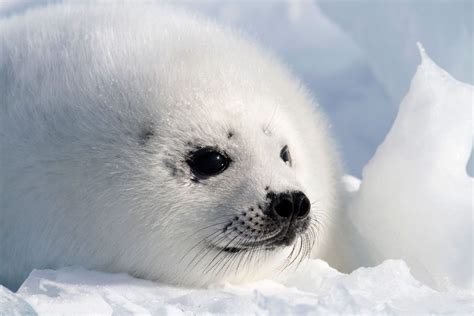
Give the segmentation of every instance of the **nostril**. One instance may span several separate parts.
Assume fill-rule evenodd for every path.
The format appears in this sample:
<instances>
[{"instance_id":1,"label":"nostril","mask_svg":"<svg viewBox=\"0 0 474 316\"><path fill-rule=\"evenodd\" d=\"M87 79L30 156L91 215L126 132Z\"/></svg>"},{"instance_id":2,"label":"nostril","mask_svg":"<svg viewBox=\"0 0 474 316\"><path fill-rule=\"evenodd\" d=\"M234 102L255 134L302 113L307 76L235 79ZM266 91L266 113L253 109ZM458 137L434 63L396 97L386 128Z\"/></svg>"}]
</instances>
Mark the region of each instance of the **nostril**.
<instances>
[{"instance_id":1,"label":"nostril","mask_svg":"<svg viewBox=\"0 0 474 316\"><path fill-rule=\"evenodd\" d=\"M305 218L309 214L311 206L309 199L302 193L298 193L294 198L294 203L298 206L297 209L297 217L300 219Z\"/></svg>"},{"instance_id":2,"label":"nostril","mask_svg":"<svg viewBox=\"0 0 474 316\"><path fill-rule=\"evenodd\" d=\"M299 191L292 192L287 192L278 194L272 193L268 194L268 198L269 198L271 202L269 206L271 213L281 219L286 219L293 218L300 220L306 218L310 212L311 205L309 200L303 192Z\"/></svg>"},{"instance_id":3,"label":"nostril","mask_svg":"<svg viewBox=\"0 0 474 316\"><path fill-rule=\"evenodd\" d=\"M280 216L286 218L290 217L293 212L293 202L288 199L283 199L279 201L274 207L275 212Z\"/></svg>"}]
</instances>

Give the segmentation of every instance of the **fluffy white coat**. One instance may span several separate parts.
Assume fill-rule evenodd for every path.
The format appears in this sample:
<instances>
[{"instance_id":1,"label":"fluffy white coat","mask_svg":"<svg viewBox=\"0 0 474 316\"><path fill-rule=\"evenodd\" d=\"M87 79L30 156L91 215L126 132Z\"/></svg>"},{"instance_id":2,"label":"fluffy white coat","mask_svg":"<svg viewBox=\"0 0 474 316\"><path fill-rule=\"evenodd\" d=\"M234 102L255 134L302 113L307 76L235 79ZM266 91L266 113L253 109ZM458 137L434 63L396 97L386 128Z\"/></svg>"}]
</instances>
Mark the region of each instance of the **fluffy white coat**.
<instances>
[{"instance_id":1,"label":"fluffy white coat","mask_svg":"<svg viewBox=\"0 0 474 316\"><path fill-rule=\"evenodd\" d=\"M330 227L330 218L336 206L339 174L338 160L328 133L328 125L317 105L290 72L270 55L240 35L206 20L177 10L154 5L114 5L96 6L72 4L47 6L0 20L0 283L15 289L33 268L54 268L71 265L114 272L126 272L140 277L178 284L200 285L218 281L237 282L270 274L284 266L293 247L223 258L221 254L206 248L204 242L230 220L252 205L264 203L266 186L276 191L302 190L312 202L311 217L318 220L316 252L324 253ZM233 164L223 173L199 183L194 183L184 159L193 146L217 146L232 156ZM290 148L294 166L290 167L280 159L279 152L285 144ZM225 236L217 243L226 244L233 236ZM294 248L307 246L299 238Z\"/></svg>"}]
</instances>

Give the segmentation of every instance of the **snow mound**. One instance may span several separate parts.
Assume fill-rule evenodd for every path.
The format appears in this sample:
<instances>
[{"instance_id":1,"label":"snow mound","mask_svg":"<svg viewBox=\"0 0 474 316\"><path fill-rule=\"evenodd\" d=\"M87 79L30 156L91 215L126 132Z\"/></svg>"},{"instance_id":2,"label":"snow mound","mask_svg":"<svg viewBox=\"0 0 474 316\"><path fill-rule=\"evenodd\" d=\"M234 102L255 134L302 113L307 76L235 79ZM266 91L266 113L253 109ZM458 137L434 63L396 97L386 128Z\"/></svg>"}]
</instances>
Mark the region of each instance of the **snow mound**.
<instances>
[{"instance_id":1,"label":"snow mound","mask_svg":"<svg viewBox=\"0 0 474 316\"><path fill-rule=\"evenodd\" d=\"M387 261L375 268L361 268L348 275L336 271L320 260L311 260L295 271L280 276L279 280L264 280L242 286L226 284L207 289L189 289L166 286L148 281L136 279L124 274L111 274L88 271L81 268L67 268L55 271L51 270L34 270L15 296L4 289L0 289L0 314L24 314L33 311L41 315L70 314L86 311L101 315L126 314L180 315L185 314L229 314L256 315L281 314L294 315L340 313L388 314L397 313L463 313L468 314L472 312L472 296L467 293L457 292L441 293L435 291L415 280L411 275L405 263L401 261ZM1 304L5 302L18 302L18 309L12 309L12 304Z\"/></svg>"},{"instance_id":2,"label":"snow mound","mask_svg":"<svg viewBox=\"0 0 474 316\"><path fill-rule=\"evenodd\" d=\"M388 258L403 259L412 269L414 275L425 283L439 289L448 289L453 285L465 288L472 288L473 224L472 209L473 179L466 173L466 166L470 156L473 144L472 116L474 95L474 87L457 81L432 61L420 45L422 61L411 83L410 89L402 103L396 120L385 140L363 172L363 179L359 193L355 196L350 215L355 226L367 243L362 246L370 252L371 259L376 264Z\"/></svg>"}]
</instances>

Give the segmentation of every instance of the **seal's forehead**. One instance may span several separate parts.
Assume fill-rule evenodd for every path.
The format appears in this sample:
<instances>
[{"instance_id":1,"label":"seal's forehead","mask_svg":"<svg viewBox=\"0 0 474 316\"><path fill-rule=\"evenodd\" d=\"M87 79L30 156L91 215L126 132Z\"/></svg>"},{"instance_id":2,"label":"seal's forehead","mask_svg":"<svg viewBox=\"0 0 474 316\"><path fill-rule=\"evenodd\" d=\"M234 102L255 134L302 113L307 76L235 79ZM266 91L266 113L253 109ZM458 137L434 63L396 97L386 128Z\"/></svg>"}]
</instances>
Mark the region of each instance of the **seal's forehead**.
<instances>
[{"instance_id":1,"label":"seal's forehead","mask_svg":"<svg viewBox=\"0 0 474 316\"><path fill-rule=\"evenodd\" d=\"M179 116L188 124L199 123L206 124L238 126L254 126L260 131L272 121L277 122L283 119L290 120L293 115L293 109L297 108L299 104L308 102L304 95L299 92L297 87L293 87L289 84L284 84L286 77L277 75L267 78L256 78L249 69L231 70L222 71L215 67L210 69L204 65L196 66L195 76L189 77L190 73L175 74L175 83L164 88L161 94L167 96L166 104L168 114ZM173 93L168 93L172 89Z\"/></svg>"},{"instance_id":2,"label":"seal's forehead","mask_svg":"<svg viewBox=\"0 0 474 316\"><path fill-rule=\"evenodd\" d=\"M237 110L225 108L209 111L207 107L191 107L182 111L176 111L169 117L165 121L166 126L160 126L160 133L165 139L177 141L186 147L215 146L225 150L232 148L237 152L247 148L247 152L259 152L265 148L280 147L288 143L294 133L293 124L294 120L289 120L285 113L278 111L277 108L252 111L243 109Z\"/></svg>"},{"instance_id":3,"label":"seal's forehead","mask_svg":"<svg viewBox=\"0 0 474 316\"><path fill-rule=\"evenodd\" d=\"M259 64L257 59L252 66L246 61L227 59L219 61L209 61L214 57L210 55L196 61L184 70L179 70L174 73L172 79L168 78L163 88L173 90L178 103L192 102L201 106L215 109L220 108L225 108L229 111L239 113L241 109L247 110L251 107L262 111L266 106L270 108L296 102L301 102L301 97L298 93L298 88L278 66L272 67L268 65Z\"/></svg>"},{"instance_id":4,"label":"seal's forehead","mask_svg":"<svg viewBox=\"0 0 474 316\"><path fill-rule=\"evenodd\" d=\"M238 53L240 46L236 44L236 49L229 53L217 48L187 59L186 54L180 61L181 66L175 68L172 78L163 79L164 84L160 86L160 95L167 98L165 102L167 109L166 115L172 115L187 126L193 126L198 130L202 129L204 133L208 126L222 129L222 135L233 129L238 133L262 134L264 132L268 135L272 134L276 135L285 133L285 128L291 121L295 121L295 110L302 103L310 102L295 81L291 79L291 75L274 60L268 60L262 56L258 50L253 49L251 53L246 52ZM212 130L208 135L215 135ZM244 60L242 56L250 56Z\"/></svg>"},{"instance_id":5,"label":"seal's forehead","mask_svg":"<svg viewBox=\"0 0 474 316\"><path fill-rule=\"evenodd\" d=\"M207 107L206 111L226 111L234 115L251 110L264 111L267 107L271 112L276 107L284 107L297 103L306 102L305 97L301 92L299 83L283 65L274 57L262 50L256 45L227 30L227 32L210 27L204 32L196 30L195 34L187 34L181 39L177 39L170 42L169 51L166 55L167 62L162 64L167 68L156 69L159 80L157 87L163 95L172 95L175 99L171 103L183 105L190 104L201 107Z\"/></svg>"}]
</instances>

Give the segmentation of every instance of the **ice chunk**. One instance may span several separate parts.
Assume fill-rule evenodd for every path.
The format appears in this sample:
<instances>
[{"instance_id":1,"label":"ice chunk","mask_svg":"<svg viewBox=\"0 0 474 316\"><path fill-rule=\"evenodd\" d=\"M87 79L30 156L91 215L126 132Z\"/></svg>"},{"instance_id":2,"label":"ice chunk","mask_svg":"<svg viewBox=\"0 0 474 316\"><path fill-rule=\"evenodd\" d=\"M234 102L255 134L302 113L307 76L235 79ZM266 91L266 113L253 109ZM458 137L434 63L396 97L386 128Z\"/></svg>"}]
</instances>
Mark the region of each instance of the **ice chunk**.
<instances>
[{"instance_id":1,"label":"ice chunk","mask_svg":"<svg viewBox=\"0 0 474 316\"><path fill-rule=\"evenodd\" d=\"M361 180L353 176L349 175L344 175L342 179L343 184L345 191L346 191L351 195L359 191Z\"/></svg>"},{"instance_id":2,"label":"ice chunk","mask_svg":"<svg viewBox=\"0 0 474 316\"><path fill-rule=\"evenodd\" d=\"M4 287L0 285L0 315L34 315L35 313L33 308L25 301Z\"/></svg>"},{"instance_id":3,"label":"ice chunk","mask_svg":"<svg viewBox=\"0 0 474 316\"><path fill-rule=\"evenodd\" d=\"M412 269L415 276L427 284L440 289L447 289L454 285L466 288L472 287L473 225L472 211L473 207L473 179L467 175L466 168L473 144L472 122L474 87L456 80L432 61L420 45L422 61L411 83L410 89L402 103L396 120L385 140L379 147L375 155L363 171L363 179L359 192L355 197L350 215L358 231L364 238L373 263L379 263L387 258L404 259Z\"/></svg>"}]
</instances>

